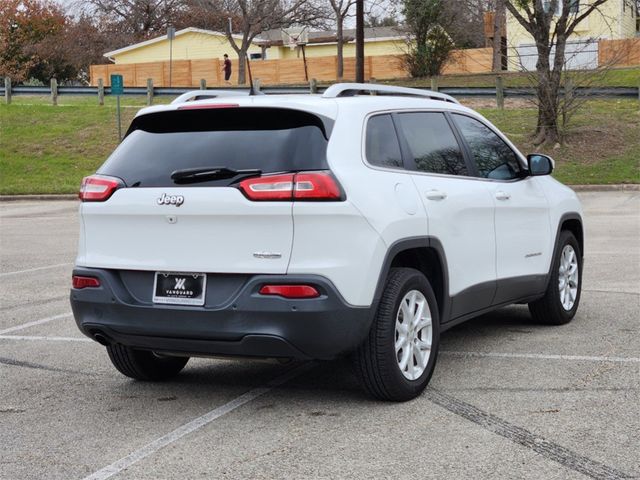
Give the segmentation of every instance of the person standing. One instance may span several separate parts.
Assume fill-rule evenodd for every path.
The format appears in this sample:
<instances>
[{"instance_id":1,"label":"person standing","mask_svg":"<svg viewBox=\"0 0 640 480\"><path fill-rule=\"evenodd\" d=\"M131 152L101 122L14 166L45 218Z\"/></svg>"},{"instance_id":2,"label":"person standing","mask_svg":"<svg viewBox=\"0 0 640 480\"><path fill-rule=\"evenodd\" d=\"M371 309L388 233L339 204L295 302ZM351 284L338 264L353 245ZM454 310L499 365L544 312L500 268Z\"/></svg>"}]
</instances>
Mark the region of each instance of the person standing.
<instances>
[{"instance_id":1,"label":"person standing","mask_svg":"<svg viewBox=\"0 0 640 480\"><path fill-rule=\"evenodd\" d=\"M227 84L231 84L230 80L232 69L232 65L230 60L227 54L225 52L224 57L224 64L223 68L225 83Z\"/></svg>"}]
</instances>

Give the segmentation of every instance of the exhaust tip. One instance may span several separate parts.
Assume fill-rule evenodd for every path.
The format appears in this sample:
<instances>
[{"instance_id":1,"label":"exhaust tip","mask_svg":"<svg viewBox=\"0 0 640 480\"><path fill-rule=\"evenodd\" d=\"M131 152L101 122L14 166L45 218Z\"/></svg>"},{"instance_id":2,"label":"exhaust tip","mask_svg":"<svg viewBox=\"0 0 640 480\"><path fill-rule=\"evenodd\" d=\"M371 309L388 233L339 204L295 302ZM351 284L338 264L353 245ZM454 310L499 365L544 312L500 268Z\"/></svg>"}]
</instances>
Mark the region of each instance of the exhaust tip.
<instances>
[{"instance_id":1,"label":"exhaust tip","mask_svg":"<svg viewBox=\"0 0 640 480\"><path fill-rule=\"evenodd\" d=\"M98 331L92 331L91 333L94 340L100 344L104 346L108 346L112 343L108 337L102 333Z\"/></svg>"}]
</instances>

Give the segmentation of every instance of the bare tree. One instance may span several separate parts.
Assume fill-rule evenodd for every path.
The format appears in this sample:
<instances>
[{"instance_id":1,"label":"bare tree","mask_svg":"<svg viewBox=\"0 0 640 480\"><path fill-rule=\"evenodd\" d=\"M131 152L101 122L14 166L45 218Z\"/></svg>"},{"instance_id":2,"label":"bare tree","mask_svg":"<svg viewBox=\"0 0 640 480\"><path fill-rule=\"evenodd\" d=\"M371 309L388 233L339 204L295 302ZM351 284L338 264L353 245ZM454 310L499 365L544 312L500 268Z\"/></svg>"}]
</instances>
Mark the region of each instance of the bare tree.
<instances>
[{"instance_id":1,"label":"bare tree","mask_svg":"<svg viewBox=\"0 0 640 480\"><path fill-rule=\"evenodd\" d=\"M203 9L211 15L215 14L218 19L223 21L223 27L217 25L217 29L224 31L231 46L238 56L238 84L246 84L246 59L248 50L256 36L265 31L285 28L297 24L302 24L311 26L323 23L327 17L326 11L310 0L191 0L191 6Z\"/></svg>"},{"instance_id":2,"label":"bare tree","mask_svg":"<svg viewBox=\"0 0 640 480\"><path fill-rule=\"evenodd\" d=\"M445 27L448 33L459 48L472 48L485 47L484 16L485 12L494 9L494 0L447 0L443 6L443 19L440 23Z\"/></svg>"},{"instance_id":3,"label":"bare tree","mask_svg":"<svg viewBox=\"0 0 640 480\"><path fill-rule=\"evenodd\" d=\"M104 30L111 30L130 37L124 41L138 41L159 34L164 34L168 26L174 24L176 19L185 11L185 0L82 0L83 11L89 16L100 16L100 22Z\"/></svg>"},{"instance_id":4,"label":"bare tree","mask_svg":"<svg viewBox=\"0 0 640 480\"><path fill-rule=\"evenodd\" d=\"M577 0L505 0L505 7L534 39L537 51L536 74L536 90L538 106L538 117L534 143L539 144L560 142L560 133L558 120L562 72L565 65L565 53L567 40L579 23L603 5L608 0L593 0L577 9L578 4Z\"/></svg>"},{"instance_id":5,"label":"bare tree","mask_svg":"<svg viewBox=\"0 0 640 480\"><path fill-rule=\"evenodd\" d=\"M493 50L492 67L492 71L501 71L503 63L503 35L505 28L505 24L506 10L504 0L495 0L494 7L492 50Z\"/></svg>"},{"instance_id":6,"label":"bare tree","mask_svg":"<svg viewBox=\"0 0 640 480\"><path fill-rule=\"evenodd\" d=\"M329 0L330 6L334 13L333 17L336 23L337 58L337 72L336 72L338 80L342 80L344 71L343 48L345 42L344 35L344 22L346 17L351 15L352 8L355 4L355 0Z\"/></svg>"}]
</instances>

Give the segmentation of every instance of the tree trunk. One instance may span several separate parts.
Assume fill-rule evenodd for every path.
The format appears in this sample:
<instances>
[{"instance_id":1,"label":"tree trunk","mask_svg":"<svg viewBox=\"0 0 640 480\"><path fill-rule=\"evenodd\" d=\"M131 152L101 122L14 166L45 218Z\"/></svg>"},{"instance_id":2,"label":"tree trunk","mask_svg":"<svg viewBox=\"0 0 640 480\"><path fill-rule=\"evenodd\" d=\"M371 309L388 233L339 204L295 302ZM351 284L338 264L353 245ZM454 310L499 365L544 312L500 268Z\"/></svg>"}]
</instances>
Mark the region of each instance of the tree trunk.
<instances>
[{"instance_id":1,"label":"tree trunk","mask_svg":"<svg viewBox=\"0 0 640 480\"><path fill-rule=\"evenodd\" d=\"M336 34L337 44L337 68L336 75L338 81L342 81L344 72L343 47L343 24L344 18L340 16L337 16L337 30Z\"/></svg>"},{"instance_id":2,"label":"tree trunk","mask_svg":"<svg viewBox=\"0 0 640 480\"><path fill-rule=\"evenodd\" d=\"M505 18L505 7L504 0L495 0L492 47L493 51L492 68L493 71L502 71L502 41L503 25Z\"/></svg>"},{"instance_id":3,"label":"tree trunk","mask_svg":"<svg viewBox=\"0 0 640 480\"><path fill-rule=\"evenodd\" d=\"M538 57L536 67L538 78L537 94L538 98L538 121L535 142L537 144L547 143L552 144L559 143L561 139L559 124L560 87L565 61L566 35L558 35L556 42L552 69L550 60L551 46L547 38L540 38L536 41Z\"/></svg>"},{"instance_id":4,"label":"tree trunk","mask_svg":"<svg viewBox=\"0 0 640 480\"><path fill-rule=\"evenodd\" d=\"M247 47L243 46L238 53L238 85L244 85L246 82L246 63Z\"/></svg>"},{"instance_id":5,"label":"tree trunk","mask_svg":"<svg viewBox=\"0 0 640 480\"><path fill-rule=\"evenodd\" d=\"M551 47L547 38L541 38L537 40L537 49L538 57L536 65L538 80L537 90L538 104L538 120L536 130L536 136L534 142L537 145L544 143L556 143L560 140L558 125L558 101L559 75L556 75L555 70L551 71L550 60Z\"/></svg>"}]
</instances>

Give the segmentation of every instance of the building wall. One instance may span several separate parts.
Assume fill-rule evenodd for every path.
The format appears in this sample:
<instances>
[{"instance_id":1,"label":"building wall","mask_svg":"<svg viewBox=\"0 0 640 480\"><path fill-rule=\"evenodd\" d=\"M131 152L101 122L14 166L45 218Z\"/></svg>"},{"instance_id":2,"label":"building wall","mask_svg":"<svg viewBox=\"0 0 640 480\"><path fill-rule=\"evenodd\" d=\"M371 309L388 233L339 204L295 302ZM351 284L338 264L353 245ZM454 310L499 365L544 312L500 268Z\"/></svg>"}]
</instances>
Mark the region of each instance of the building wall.
<instances>
[{"instance_id":1,"label":"building wall","mask_svg":"<svg viewBox=\"0 0 640 480\"><path fill-rule=\"evenodd\" d=\"M173 42L172 51L173 60L222 59L225 52L232 58L237 58L237 55L224 35L214 35L196 32L188 32L176 37ZM169 59L169 40L165 40L122 53L112 57L116 64L128 64L150 62L165 61ZM254 45L249 48L249 53L261 53L261 47Z\"/></svg>"},{"instance_id":2,"label":"building wall","mask_svg":"<svg viewBox=\"0 0 640 480\"><path fill-rule=\"evenodd\" d=\"M575 40L600 38L605 39L621 39L634 37L636 21L632 0L609 0L581 22L570 39ZM516 47L521 45L535 43L532 37L511 14L507 12L507 39L508 47ZM579 0L581 9L587 4L589 0Z\"/></svg>"},{"instance_id":3,"label":"building wall","mask_svg":"<svg viewBox=\"0 0 640 480\"><path fill-rule=\"evenodd\" d=\"M400 39L398 40L373 41L365 42L365 56L396 55L401 55L406 53L406 43ZM307 58L332 56L337 54L337 47L335 43L330 44L310 44L305 47L305 54ZM272 47L267 50L267 59L279 58L283 59L302 58L302 55L298 49L291 50L289 47ZM343 54L345 58L355 57L355 42L349 42L343 46ZM278 56L272 56L272 52L277 49L278 51Z\"/></svg>"},{"instance_id":4,"label":"building wall","mask_svg":"<svg viewBox=\"0 0 640 480\"><path fill-rule=\"evenodd\" d=\"M225 52L232 59L237 59L237 54L230 46L227 39L223 34L219 36L196 32L189 32L176 37L173 42L173 60L222 59ZM112 57L116 64L127 64L166 61L169 59L169 43L167 39L156 43L118 54ZM384 40L386 41L365 42L365 55L369 56L388 55L400 55L406 52L406 46L404 40ZM292 50L288 47L276 46L266 49L266 56L267 60L303 58L298 48ZM310 44L305 47L305 53L308 58L331 56L336 55L336 44ZM351 42L344 45L344 54L346 58L355 57L355 42ZM259 45L254 45L249 48L249 53L261 53L262 49Z\"/></svg>"}]
</instances>

